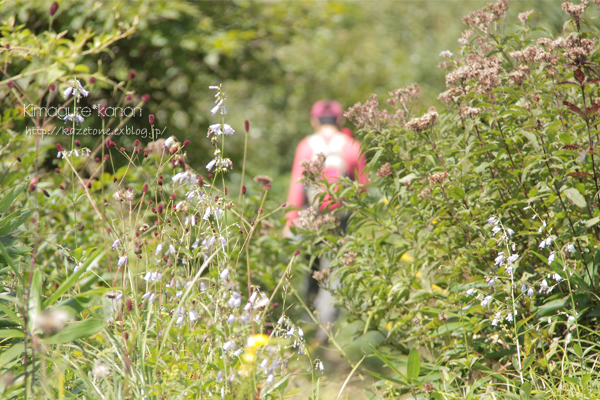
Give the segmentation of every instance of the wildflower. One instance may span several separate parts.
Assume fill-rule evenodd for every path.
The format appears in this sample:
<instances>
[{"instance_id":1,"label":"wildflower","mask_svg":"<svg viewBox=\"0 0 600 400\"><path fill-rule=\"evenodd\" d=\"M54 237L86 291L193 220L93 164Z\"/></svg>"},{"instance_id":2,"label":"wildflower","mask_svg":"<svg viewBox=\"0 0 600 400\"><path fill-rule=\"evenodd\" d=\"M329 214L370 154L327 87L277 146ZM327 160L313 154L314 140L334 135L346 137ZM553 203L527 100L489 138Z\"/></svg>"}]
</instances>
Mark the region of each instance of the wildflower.
<instances>
[{"instance_id":1,"label":"wildflower","mask_svg":"<svg viewBox=\"0 0 600 400\"><path fill-rule=\"evenodd\" d=\"M218 158L215 158L206 165L206 169L209 171L214 167L217 162Z\"/></svg>"},{"instance_id":2,"label":"wildflower","mask_svg":"<svg viewBox=\"0 0 600 400\"><path fill-rule=\"evenodd\" d=\"M235 351L233 355L236 357L239 357L242 353L242 349L239 349Z\"/></svg>"},{"instance_id":3,"label":"wildflower","mask_svg":"<svg viewBox=\"0 0 600 400\"><path fill-rule=\"evenodd\" d=\"M471 296L475 294L477 291L477 290L473 288L469 288L468 290L467 288L466 294L467 296Z\"/></svg>"},{"instance_id":4,"label":"wildflower","mask_svg":"<svg viewBox=\"0 0 600 400\"><path fill-rule=\"evenodd\" d=\"M532 296L534 295L534 291L532 287L530 287L527 292L527 296L531 297Z\"/></svg>"},{"instance_id":5,"label":"wildflower","mask_svg":"<svg viewBox=\"0 0 600 400\"><path fill-rule=\"evenodd\" d=\"M499 252L497 257L495 259L495 265L502 266L504 263L504 257L503 252Z\"/></svg>"},{"instance_id":6,"label":"wildflower","mask_svg":"<svg viewBox=\"0 0 600 400\"><path fill-rule=\"evenodd\" d=\"M96 379L102 379L108 376L110 372L110 370L107 366L102 363L98 361L96 361L96 362L93 369L92 370L92 376Z\"/></svg>"},{"instance_id":7,"label":"wildflower","mask_svg":"<svg viewBox=\"0 0 600 400\"><path fill-rule=\"evenodd\" d=\"M162 274L156 271L152 272L147 272L145 276L144 275L144 280L148 282L153 282L160 281L162 278Z\"/></svg>"},{"instance_id":8,"label":"wildflower","mask_svg":"<svg viewBox=\"0 0 600 400\"><path fill-rule=\"evenodd\" d=\"M223 372L221 371L219 371L216 376L216 380L219 381L221 381L223 377Z\"/></svg>"},{"instance_id":9,"label":"wildflower","mask_svg":"<svg viewBox=\"0 0 600 400\"><path fill-rule=\"evenodd\" d=\"M538 232L540 235L543 231L543 226L540 226L539 230L538 228Z\"/></svg>"},{"instance_id":10,"label":"wildflower","mask_svg":"<svg viewBox=\"0 0 600 400\"><path fill-rule=\"evenodd\" d=\"M298 328L298 335L301 337L305 336L304 335L304 333L302 329L300 328Z\"/></svg>"},{"instance_id":11,"label":"wildflower","mask_svg":"<svg viewBox=\"0 0 600 400\"><path fill-rule=\"evenodd\" d=\"M230 350L234 350L236 346L235 346L234 342L231 341L227 341L223 346L223 350L227 352L228 351Z\"/></svg>"},{"instance_id":12,"label":"wildflower","mask_svg":"<svg viewBox=\"0 0 600 400\"><path fill-rule=\"evenodd\" d=\"M244 308L244 311L249 312L252 307L252 305L249 301Z\"/></svg>"},{"instance_id":13,"label":"wildflower","mask_svg":"<svg viewBox=\"0 0 600 400\"><path fill-rule=\"evenodd\" d=\"M266 369L268 365L268 359L264 359L261 363L260 366L262 369Z\"/></svg>"},{"instance_id":14,"label":"wildflower","mask_svg":"<svg viewBox=\"0 0 600 400\"><path fill-rule=\"evenodd\" d=\"M251 303L254 303L255 299L256 300L258 293L259 292L253 292L249 299L250 304Z\"/></svg>"},{"instance_id":15,"label":"wildflower","mask_svg":"<svg viewBox=\"0 0 600 400\"><path fill-rule=\"evenodd\" d=\"M184 317L183 315L179 315L176 321L177 326L178 325L181 325L184 321Z\"/></svg>"},{"instance_id":16,"label":"wildflower","mask_svg":"<svg viewBox=\"0 0 600 400\"><path fill-rule=\"evenodd\" d=\"M227 278L229 275L229 271L227 268L223 270L220 274L220 278L223 280L227 279Z\"/></svg>"},{"instance_id":17,"label":"wildflower","mask_svg":"<svg viewBox=\"0 0 600 400\"><path fill-rule=\"evenodd\" d=\"M439 53L440 58L441 57L446 58L450 58L452 57L452 53L450 51L446 50Z\"/></svg>"},{"instance_id":18,"label":"wildflower","mask_svg":"<svg viewBox=\"0 0 600 400\"><path fill-rule=\"evenodd\" d=\"M226 124L220 125L222 124L214 124L209 126L209 129L207 137L211 135L212 134L219 136L223 134L227 135L231 135L236 132L235 131L230 125Z\"/></svg>"},{"instance_id":19,"label":"wildflower","mask_svg":"<svg viewBox=\"0 0 600 400\"><path fill-rule=\"evenodd\" d=\"M230 308L237 308L241 306L241 295L237 292L233 292L231 295L230 299L228 300L228 304Z\"/></svg>"},{"instance_id":20,"label":"wildflower","mask_svg":"<svg viewBox=\"0 0 600 400\"><path fill-rule=\"evenodd\" d=\"M266 380L267 385L269 385L273 384L274 380L274 376L272 373L268 375L267 382Z\"/></svg>"},{"instance_id":21,"label":"wildflower","mask_svg":"<svg viewBox=\"0 0 600 400\"><path fill-rule=\"evenodd\" d=\"M510 322L514 321L513 320L513 315L514 314L510 313L506 316L506 320Z\"/></svg>"},{"instance_id":22,"label":"wildflower","mask_svg":"<svg viewBox=\"0 0 600 400\"><path fill-rule=\"evenodd\" d=\"M565 344L569 344L572 338L572 334L570 332L568 333L567 334L565 338Z\"/></svg>"},{"instance_id":23,"label":"wildflower","mask_svg":"<svg viewBox=\"0 0 600 400\"><path fill-rule=\"evenodd\" d=\"M58 309L50 310L46 309L38 316L34 319L34 323L35 329L42 329L45 333L50 334L60 331L64 326L65 323L69 321L70 317L68 313L62 309Z\"/></svg>"},{"instance_id":24,"label":"wildflower","mask_svg":"<svg viewBox=\"0 0 600 400\"><path fill-rule=\"evenodd\" d=\"M494 279L489 279L488 282L488 286L491 287L494 285L496 280Z\"/></svg>"},{"instance_id":25,"label":"wildflower","mask_svg":"<svg viewBox=\"0 0 600 400\"><path fill-rule=\"evenodd\" d=\"M114 241L112 246L112 250L115 250L120 244L120 240L118 239Z\"/></svg>"},{"instance_id":26,"label":"wildflower","mask_svg":"<svg viewBox=\"0 0 600 400\"><path fill-rule=\"evenodd\" d=\"M182 296L183 295L183 291L178 291L175 296L175 298L178 298Z\"/></svg>"},{"instance_id":27,"label":"wildflower","mask_svg":"<svg viewBox=\"0 0 600 400\"><path fill-rule=\"evenodd\" d=\"M79 262L74 268L73 272L77 272L83 265L83 263Z\"/></svg>"},{"instance_id":28,"label":"wildflower","mask_svg":"<svg viewBox=\"0 0 600 400\"><path fill-rule=\"evenodd\" d=\"M507 232L509 236L512 236L514 234L514 230L513 230L509 228L507 228Z\"/></svg>"},{"instance_id":29,"label":"wildflower","mask_svg":"<svg viewBox=\"0 0 600 400\"><path fill-rule=\"evenodd\" d=\"M113 198L117 201L122 202L131 202L134 200L134 196L132 191L123 188L113 194Z\"/></svg>"},{"instance_id":30,"label":"wildflower","mask_svg":"<svg viewBox=\"0 0 600 400\"><path fill-rule=\"evenodd\" d=\"M552 238L550 237L549 236L546 240L546 246L550 246L552 243Z\"/></svg>"},{"instance_id":31,"label":"wildflower","mask_svg":"<svg viewBox=\"0 0 600 400\"><path fill-rule=\"evenodd\" d=\"M512 263L514 263L519 257L519 255L518 254L514 254L512 255L507 258L507 262Z\"/></svg>"},{"instance_id":32,"label":"wildflower","mask_svg":"<svg viewBox=\"0 0 600 400\"><path fill-rule=\"evenodd\" d=\"M127 256L123 256L119 258L118 262L118 266L120 267L125 264L127 260Z\"/></svg>"},{"instance_id":33,"label":"wildflower","mask_svg":"<svg viewBox=\"0 0 600 400\"><path fill-rule=\"evenodd\" d=\"M575 248L573 244L568 244L566 247L566 251L570 253L571 253L575 252Z\"/></svg>"},{"instance_id":34,"label":"wildflower","mask_svg":"<svg viewBox=\"0 0 600 400\"><path fill-rule=\"evenodd\" d=\"M201 282L200 285L200 291L202 292L206 291L206 287L204 282Z\"/></svg>"},{"instance_id":35,"label":"wildflower","mask_svg":"<svg viewBox=\"0 0 600 400\"><path fill-rule=\"evenodd\" d=\"M540 250L545 248L546 246L546 240L542 240L539 245L539 248Z\"/></svg>"},{"instance_id":36,"label":"wildflower","mask_svg":"<svg viewBox=\"0 0 600 400\"><path fill-rule=\"evenodd\" d=\"M200 243L200 239L198 237L194 242L191 247L193 248L191 249L196 249L198 248Z\"/></svg>"},{"instance_id":37,"label":"wildflower","mask_svg":"<svg viewBox=\"0 0 600 400\"><path fill-rule=\"evenodd\" d=\"M508 266L506 269L507 274L512 275L513 273L513 268L512 266Z\"/></svg>"},{"instance_id":38,"label":"wildflower","mask_svg":"<svg viewBox=\"0 0 600 400\"><path fill-rule=\"evenodd\" d=\"M548 283L545 279L541 282L540 287L540 293L544 293L542 292L548 288Z\"/></svg>"},{"instance_id":39,"label":"wildflower","mask_svg":"<svg viewBox=\"0 0 600 400\"><path fill-rule=\"evenodd\" d=\"M236 322L237 318L232 314L230 314L226 321L227 321L228 324L231 325Z\"/></svg>"},{"instance_id":40,"label":"wildflower","mask_svg":"<svg viewBox=\"0 0 600 400\"><path fill-rule=\"evenodd\" d=\"M219 110L221 105L222 105L223 101L221 98L217 103L211 110L211 115L215 115Z\"/></svg>"},{"instance_id":41,"label":"wildflower","mask_svg":"<svg viewBox=\"0 0 600 400\"><path fill-rule=\"evenodd\" d=\"M557 273L555 273L554 276L553 276L556 282L560 282L562 279L561 275Z\"/></svg>"},{"instance_id":42,"label":"wildflower","mask_svg":"<svg viewBox=\"0 0 600 400\"><path fill-rule=\"evenodd\" d=\"M317 367L322 373L324 370L324 366L322 362L321 361L317 361L316 365L316 369Z\"/></svg>"},{"instance_id":43,"label":"wildflower","mask_svg":"<svg viewBox=\"0 0 600 400\"><path fill-rule=\"evenodd\" d=\"M480 305L483 307L485 307L490 304L493 299L492 296L487 296L481 301Z\"/></svg>"},{"instance_id":44,"label":"wildflower","mask_svg":"<svg viewBox=\"0 0 600 400\"><path fill-rule=\"evenodd\" d=\"M162 244L158 244L155 251L155 255L157 256L161 255L163 247Z\"/></svg>"},{"instance_id":45,"label":"wildflower","mask_svg":"<svg viewBox=\"0 0 600 400\"><path fill-rule=\"evenodd\" d=\"M492 323L493 326L497 326L498 325L498 321L501 316L501 313L499 312L498 311L495 315L493 320Z\"/></svg>"},{"instance_id":46,"label":"wildflower","mask_svg":"<svg viewBox=\"0 0 600 400\"><path fill-rule=\"evenodd\" d=\"M80 98L82 94L85 98L89 95L89 91L85 90L82 86L78 80L75 80L75 85L64 90L63 94L66 99L72 95L75 97Z\"/></svg>"},{"instance_id":47,"label":"wildflower","mask_svg":"<svg viewBox=\"0 0 600 400\"><path fill-rule=\"evenodd\" d=\"M168 149L170 149L175 143L175 139L172 135L171 137L167 138L164 143L164 147Z\"/></svg>"},{"instance_id":48,"label":"wildflower","mask_svg":"<svg viewBox=\"0 0 600 400\"><path fill-rule=\"evenodd\" d=\"M191 310L188 315L190 322L193 322L199 319L199 315L197 311L195 310Z\"/></svg>"},{"instance_id":49,"label":"wildflower","mask_svg":"<svg viewBox=\"0 0 600 400\"><path fill-rule=\"evenodd\" d=\"M552 264L552 263L555 259L555 253L554 251L549 255L548 260L548 265Z\"/></svg>"},{"instance_id":50,"label":"wildflower","mask_svg":"<svg viewBox=\"0 0 600 400\"><path fill-rule=\"evenodd\" d=\"M492 233L493 231L494 237L499 231L500 233L501 229L500 227L496 225L496 227L495 225L492 229Z\"/></svg>"},{"instance_id":51,"label":"wildflower","mask_svg":"<svg viewBox=\"0 0 600 400\"><path fill-rule=\"evenodd\" d=\"M167 256L171 254L176 254L177 252L177 251L173 244L169 244L169 248L168 251L164 254Z\"/></svg>"}]
</instances>

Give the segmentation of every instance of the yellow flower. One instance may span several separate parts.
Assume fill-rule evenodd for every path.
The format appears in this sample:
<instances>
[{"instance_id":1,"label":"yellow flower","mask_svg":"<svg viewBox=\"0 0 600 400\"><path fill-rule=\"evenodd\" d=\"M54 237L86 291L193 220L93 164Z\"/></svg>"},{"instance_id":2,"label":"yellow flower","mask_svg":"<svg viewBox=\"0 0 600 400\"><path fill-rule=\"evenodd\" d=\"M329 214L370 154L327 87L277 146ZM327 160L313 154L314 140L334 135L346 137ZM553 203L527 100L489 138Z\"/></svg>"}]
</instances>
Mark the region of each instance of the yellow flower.
<instances>
[{"instance_id":1,"label":"yellow flower","mask_svg":"<svg viewBox=\"0 0 600 400\"><path fill-rule=\"evenodd\" d=\"M386 198L385 198L381 201L385 204L388 204L389 200Z\"/></svg>"},{"instance_id":2,"label":"yellow flower","mask_svg":"<svg viewBox=\"0 0 600 400\"><path fill-rule=\"evenodd\" d=\"M385 329L388 330L390 330L392 327L392 323L390 322L389 321L386 325Z\"/></svg>"},{"instance_id":3,"label":"yellow flower","mask_svg":"<svg viewBox=\"0 0 600 400\"><path fill-rule=\"evenodd\" d=\"M401 261L408 262L413 262L415 260L414 257L407 253L404 253L401 257Z\"/></svg>"},{"instance_id":4,"label":"yellow flower","mask_svg":"<svg viewBox=\"0 0 600 400\"><path fill-rule=\"evenodd\" d=\"M438 222L438 221L434 219L432 222L435 226Z\"/></svg>"},{"instance_id":5,"label":"yellow flower","mask_svg":"<svg viewBox=\"0 0 600 400\"><path fill-rule=\"evenodd\" d=\"M269 338L270 337L264 334L256 334L248 338L247 347L253 348L256 349L257 347L261 347L265 345Z\"/></svg>"},{"instance_id":6,"label":"yellow flower","mask_svg":"<svg viewBox=\"0 0 600 400\"><path fill-rule=\"evenodd\" d=\"M417 279L421 279L422 275L422 271L418 271L415 275L416 280Z\"/></svg>"}]
</instances>

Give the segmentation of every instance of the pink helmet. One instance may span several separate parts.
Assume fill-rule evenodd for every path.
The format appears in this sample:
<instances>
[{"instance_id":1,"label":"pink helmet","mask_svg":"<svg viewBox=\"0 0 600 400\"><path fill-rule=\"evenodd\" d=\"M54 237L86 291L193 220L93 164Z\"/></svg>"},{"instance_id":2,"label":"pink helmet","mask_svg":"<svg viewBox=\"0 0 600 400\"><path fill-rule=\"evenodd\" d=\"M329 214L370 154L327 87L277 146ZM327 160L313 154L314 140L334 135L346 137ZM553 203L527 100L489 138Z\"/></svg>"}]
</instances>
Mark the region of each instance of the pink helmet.
<instances>
[{"instance_id":1,"label":"pink helmet","mask_svg":"<svg viewBox=\"0 0 600 400\"><path fill-rule=\"evenodd\" d=\"M326 117L338 117L342 116L343 109L340 103L336 101L324 100L319 100L312 106L311 113L311 117L319 118Z\"/></svg>"}]
</instances>

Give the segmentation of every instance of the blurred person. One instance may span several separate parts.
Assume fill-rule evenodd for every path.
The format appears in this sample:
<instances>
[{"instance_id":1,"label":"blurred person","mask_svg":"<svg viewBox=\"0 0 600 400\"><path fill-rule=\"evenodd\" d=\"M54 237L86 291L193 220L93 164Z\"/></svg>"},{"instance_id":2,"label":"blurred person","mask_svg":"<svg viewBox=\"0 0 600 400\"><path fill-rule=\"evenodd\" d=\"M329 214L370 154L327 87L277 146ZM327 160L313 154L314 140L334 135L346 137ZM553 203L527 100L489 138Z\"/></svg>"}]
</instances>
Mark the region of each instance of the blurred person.
<instances>
[{"instance_id":1,"label":"blurred person","mask_svg":"<svg viewBox=\"0 0 600 400\"><path fill-rule=\"evenodd\" d=\"M348 177L362 184L368 184L368 177L365 172L366 160L360 151L360 144L353 139L352 131L346 128L339 128L343 122L343 108L337 101L320 100L313 105L310 113L311 123L315 133L303 139L297 146L291 174L291 181L287 201L288 206L294 209L286 214L287 221L284 230L284 237L293 238L291 228L298 218L298 210L307 208L312 206L317 212L323 212L327 207L329 211L335 210L340 204L333 204L325 198L320 205L315 204L318 193L314 188L306 187L300 182L304 169L301 165L302 161L316 160L318 153L326 155L323 172L329 183L334 182L342 177ZM310 274L308 278L308 288L309 296L316 293L314 305L319 314L320 323L326 327L337 319L339 312L333 305L333 299L330 292L319 287L317 282ZM311 267L315 270L324 271L329 268L330 260L322 257ZM336 215L340 223L341 232L345 231L348 215ZM327 340L327 333L319 329L316 336L317 341L323 343ZM331 288L336 289L339 285L339 281L331 281Z\"/></svg>"}]
</instances>

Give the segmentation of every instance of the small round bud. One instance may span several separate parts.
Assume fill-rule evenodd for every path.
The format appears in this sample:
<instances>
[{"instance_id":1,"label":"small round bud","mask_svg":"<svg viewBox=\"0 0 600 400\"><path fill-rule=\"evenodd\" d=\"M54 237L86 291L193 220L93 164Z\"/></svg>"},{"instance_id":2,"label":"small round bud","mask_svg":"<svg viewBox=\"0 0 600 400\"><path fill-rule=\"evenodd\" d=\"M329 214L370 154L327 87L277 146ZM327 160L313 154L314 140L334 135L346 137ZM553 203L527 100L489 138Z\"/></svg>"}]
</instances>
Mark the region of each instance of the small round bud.
<instances>
[{"instance_id":1,"label":"small round bud","mask_svg":"<svg viewBox=\"0 0 600 400\"><path fill-rule=\"evenodd\" d=\"M136 71L134 70L130 70L128 74L128 78L131 80L133 80L134 79L136 75Z\"/></svg>"},{"instance_id":2,"label":"small round bud","mask_svg":"<svg viewBox=\"0 0 600 400\"><path fill-rule=\"evenodd\" d=\"M265 188L266 190L270 190L271 186L271 184L266 184Z\"/></svg>"},{"instance_id":3,"label":"small round bud","mask_svg":"<svg viewBox=\"0 0 600 400\"><path fill-rule=\"evenodd\" d=\"M107 161L110 159L110 155L108 154L107 153L104 157L104 160Z\"/></svg>"},{"instance_id":4,"label":"small round bud","mask_svg":"<svg viewBox=\"0 0 600 400\"><path fill-rule=\"evenodd\" d=\"M147 183L143 186L143 190L142 191L144 194L147 193L148 189L148 185Z\"/></svg>"},{"instance_id":5,"label":"small round bud","mask_svg":"<svg viewBox=\"0 0 600 400\"><path fill-rule=\"evenodd\" d=\"M92 185L92 182L90 181L88 181L87 186L88 189L90 189Z\"/></svg>"},{"instance_id":6,"label":"small round bud","mask_svg":"<svg viewBox=\"0 0 600 400\"><path fill-rule=\"evenodd\" d=\"M53 82L49 87L49 91L54 91L56 88L56 86Z\"/></svg>"},{"instance_id":7,"label":"small round bud","mask_svg":"<svg viewBox=\"0 0 600 400\"><path fill-rule=\"evenodd\" d=\"M244 186L243 184L242 189L242 194L246 194L247 189L245 184Z\"/></svg>"},{"instance_id":8,"label":"small round bud","mask_svg":"<svg viewBox=\"0 0 600 400\"><path fill-rule=\"evenodd\" d=\"M77 147L81 147L81 143L80 140L76 139L74 142L75 146Z\"/></svg>"},{"instance_id":9,"label":"small round bud","mask_svg":"<svg viewBox=\"0 0 600 400\"><path fill-rule=\"evenodd\" d=\"M50 16L54 16L57 11L59 7L59 5L57 1L53 2L51 6L49 11L50 15Z\"/></svg>"},{"instance_id":10,"label":"small round bud","mask_svg":"<svg viewBox=\"0 0 600 400\"><path fill-rule=\"evenodd\" d=\"M159 179L158 181L158 185L162 186L163 184L163 183L162 179Z\"/></svg>"},{"instance_id":11,"label":"small round bud","mask_svg":"<svg viewBox=\"0 0 600 400\"><path fill-rule=\"evenodd\" d=\"M7 83L8 88L14 88L15 85L13 81L11 80L10 79Z\"/></svg>"},{"instance_id":12,"label":"small round bud","mask_svg":"<svg viewBox=\"0 0 600 400\"><path fill-rule=\"evenodd\" d=\"M35 191L36 190L36 186L35 184L31 184L29 187L30 192L31 191Z\"/></svg>"},{"instance_id":13,"label":"small round bud","mask_svg":"<svg viewBox=\"0 0 600 400\"><path fill-rule=\"evenodd\" d=\"M61 172L60 168L56 167L58 168L55 168L55 172L58 174L62 173Z\"/></svg>"},{"instance_id":14,"label":"small round bud","mask_svg":"<svg viewBox=\"0 0 600 400\"><path fill-rule=\"evenodd\" d=\"M202 187L203 185L203 179L200 175L198 178L198 186Z\"/></svg>"},{"instance_id":15,"label":"small round bud","mask_svg":"<svg viewBox=\"0 0 600 400\"><path fill-rule=\"evenodd\" d=\"M117 181L117 177L114 177L113 180L114 183L118 182Z\"/></svg>"},{"instance_id":16,"label":"small round bud","mask_svg":"<svg viewBox=\"0 0 600 400\"><path fill-rule=\"evenodd\" d=\"M127 101L131 101L132 97L132 96L131 94L127 94L125 100Z\"/></svg>"},{"instance_id":17,"label":"small round bud","mask_svg":"<svg viewBox=\"0 0 600 400\"><path fill-rule=\"evenodd\" d=\"M138 146L140 142L140 141L136 139L134 142L134 147L138 147Z\"/></svg>"},{"instance_id":18,"label":"small round bud","mask_svg":"<svg viewBox=\"0 0 600 400\"><path fill-rule=\"evenodd\" d=\"M300 253L300 251L299 250L295 250L294 255L294 256L298 256Z\"/></svg>"},{"instance_id":19,"label":"small round bud","mask_svg":"<svg viewBox=\"0 0 600 400\"><path fill-rule=\"evenodd\" d=\"M171 193L170 199L173 200L177 197L176 196L174 192L172 195Z\"/></svg>"},{"instance_id":20,"label":"small round bud","mask_svg":"<svg viewBox=\"0 0 600 400\"><path fill-rule=\"evenodd\" d=\"M185 140L183 143L183 147L185 147L190 144L190 141L189 140Z\"/></svg>"},{"instance_id":21,"label":"small round bud","mask_svg":"<svg viewBox=\"0 0 600 400\"><path fill-rule=\"evenodd\" d=\"M145 103L147 103L150 99L150 95L148 94L144 94L143 96L142 94L141 100Z\"/></svg>"},{"instance_id":22,"label":"small round bud","mask_svg":"<svg viewBox=\"0 0 600 400\"><path fill-rule=\"evenodd\" d=\"M126 152L126 151L125 147L121 147L120 150L122 152Z\"/></svg>"},{"instance_id":23,"label":"small round bud","mask_svg":"<svg viewBox=\"0 0 600 400\"><path fill-rule=\"evenodd\" d=\"M23 160L19 157L16 157L17 162L21 163L22 161Z\"/></svg>"},{"instance_id":24,"label":"small round bud","mask_svg":"<svg viewBox=\"0 0 600 400\"><path fill-rule=\"evenodd\" d=\"M61 184L59 185L59 189L64 190L64 186L65 185Z\"/></svg>"},{"instance_id":25,"label":"small round bud","mask_svg":"<svg viewBox=\"0 0 600 400\"><path fill-rule=\"evenodd\" d=\"M152 114L151 114L148 116L149 122L152 126L155 122L155 116Z\"/></svg>"},{"instance_id":26,"label":"small round bud","mask_svg":"<svg viewBox=\"0 0 600 400\"><path fill-rule=\"evenodd\" d=\"M95 77L91 77L89 80L90 85L91 84L94 84L96 80Z\"/></svg>"},{"instance_id":27,"label":"small round bud","mask_svg":"<svg viewBox=\"0 0 600 400\"><path fill-rule=\"evenodd\" d=\"M148 152L144 152L143 154L144 158L147 158L148 156Z\"/></svg>"}]
</instances>

